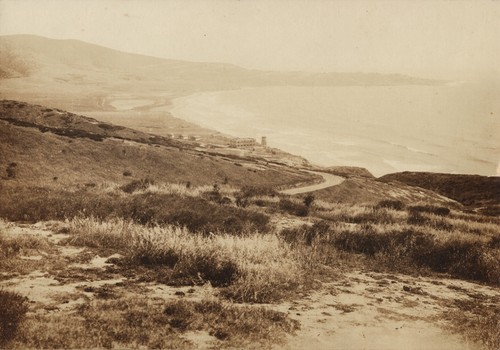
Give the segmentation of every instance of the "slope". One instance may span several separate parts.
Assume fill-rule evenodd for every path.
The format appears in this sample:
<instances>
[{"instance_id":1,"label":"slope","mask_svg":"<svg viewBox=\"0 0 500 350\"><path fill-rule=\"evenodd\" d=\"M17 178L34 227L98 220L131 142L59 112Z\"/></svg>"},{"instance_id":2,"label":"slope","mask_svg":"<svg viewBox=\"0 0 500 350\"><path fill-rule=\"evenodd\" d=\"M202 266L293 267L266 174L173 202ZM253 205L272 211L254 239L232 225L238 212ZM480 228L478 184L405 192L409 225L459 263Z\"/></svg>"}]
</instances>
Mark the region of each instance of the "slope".
<instances>
[{"instance_id":1,"label":"slope","mask_svg":"<svg viewBox=\"0 0 500 350\"><path fill-rule=\"evenodd\" d=\"M244 184L266 186L288 185L310 179L311 175L290 168L262 164L251 169L245 164L253 164L257 161L243 159L233 160L195 150L191 144L140 132L130 129L99 122L94 119L44 107L13 101L1 101L0 106L0 167L3 187L28 186L69 187L91 185L104 182L127 183L134 179L148 178L163 182L176 182L198 184L228 183L237 186Z\"/></svg>"},{"instance_id":2,"label":"slope","mask_svg":"<svg viewBox=\"0 0 500 350\"><path fill-rule=\"evenodd\" d=\"M358 177L360 178L353 177L346 180L339 185L314 192L316 198L330 202L346 203L351 204L375 204L383 200L393 200L412 205L420 203L449 206L455 207L460 205L453 200L429 190L412 186L402 183L386 183L367 178Z\"/></svg>"},{"instance_id":3,"label":"slope","mask_svg":"<svg viewBox=\"0 0 500 350\"><path fill-rule=\"evenodd\" d=\"M453 199L465 205L478 206L500 204L500 177L492 177L476 175L448 174L424 172L403 172L384 175L379 180L383 182L391 182L396 181L430 190Z\"/></svg>"}]
</instances>

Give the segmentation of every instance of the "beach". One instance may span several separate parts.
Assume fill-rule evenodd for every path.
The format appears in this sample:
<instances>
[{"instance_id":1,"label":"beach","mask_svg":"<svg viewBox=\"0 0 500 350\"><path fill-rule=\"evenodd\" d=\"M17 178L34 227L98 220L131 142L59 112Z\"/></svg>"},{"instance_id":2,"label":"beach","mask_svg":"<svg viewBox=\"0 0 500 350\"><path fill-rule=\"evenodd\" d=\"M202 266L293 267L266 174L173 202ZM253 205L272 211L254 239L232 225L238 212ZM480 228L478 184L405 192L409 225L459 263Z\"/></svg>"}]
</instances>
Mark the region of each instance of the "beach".
<instances>
[{"instance_id":1,"label":"beach","mask_svg":"<svg viewBox=\"0 0 500 350\"><path fill-rule=\"evenodd\" d=\"M345 165L366 167L376 175L406 170L496 175L499 157L500 122L494 116L500 114L500 103L471 84L450 84L435 86L391 86L287 87L244 88L237 90L199 93L175 99L169 109L173 116L237 137L255 137L267 136L269 145L305 157L313 163L324 166Z\"/></svg>"}]
</instances>

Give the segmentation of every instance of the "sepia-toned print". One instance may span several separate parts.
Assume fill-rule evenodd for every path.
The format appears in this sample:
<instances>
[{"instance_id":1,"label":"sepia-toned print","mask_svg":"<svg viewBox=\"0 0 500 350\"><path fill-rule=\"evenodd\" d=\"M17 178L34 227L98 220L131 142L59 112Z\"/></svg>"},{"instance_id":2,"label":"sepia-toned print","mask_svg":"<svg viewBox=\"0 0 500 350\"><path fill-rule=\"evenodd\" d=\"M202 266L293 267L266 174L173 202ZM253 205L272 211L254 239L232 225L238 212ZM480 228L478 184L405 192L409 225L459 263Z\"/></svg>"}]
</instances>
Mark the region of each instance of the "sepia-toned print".
<instances>
[{"instance_id":1,"label":"sepia-toned print","mask_svg":"<svg viewBox=\"0 0 500 350\"><path fill-rule=\"evenodd\" d=\"M0 0L0 349L159 349L388 350L500 350L500 1L270 0L101 0Z\"/></svg>"}]
</instances>

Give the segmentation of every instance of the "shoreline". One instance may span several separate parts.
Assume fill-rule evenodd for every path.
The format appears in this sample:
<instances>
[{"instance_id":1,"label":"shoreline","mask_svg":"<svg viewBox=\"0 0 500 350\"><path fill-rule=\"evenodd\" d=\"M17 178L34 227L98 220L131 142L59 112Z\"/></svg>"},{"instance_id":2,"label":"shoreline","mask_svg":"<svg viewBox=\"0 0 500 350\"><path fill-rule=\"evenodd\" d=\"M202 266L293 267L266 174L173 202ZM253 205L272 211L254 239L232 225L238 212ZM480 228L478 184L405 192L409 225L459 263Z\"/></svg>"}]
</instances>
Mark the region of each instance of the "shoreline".
<instances>
[{"instance_id":1,"label":"shoreline","mask_svg":"<svg viewBox=\"0 0 500 350\"><path fill-rule=\"evenodd\" d=\"M252 137L259 140L261 136L267 136L269 146L306 158L312 164L324 167L335 166L354 166L366 168L376 176L405 171L416 171L467 174L476 174L486 176L498 176L496 162L492 158L492 152L481 153L481 162L469 157L469 144L476 144L477 140L473 139L458 144L454 147L456 135L445 130L443 135L439 134L437 129L430 129L429 140L421 139L408 139L398 133L399 126L389 123L393 131L384 129L383 125L356 123L347 118L336 120L330 127L327 120L317 120L308 117L303 127L291 116L279 112L265 114L265 110L269 105L269 101L258 101L251 103L254 92L259 99L267 92L280 92L280 88L244 88L240 90L200 92L172 99L170 105L165 109L173 116L208 129L236 137ZM304 92L319 93L330 88L312 88ZM342 92L342 88L336 87L333 91ZM303 91L292 87L292 92ZM295 105L307 110L308 106ZM304 133L306 125L312 125ZM323 124L327 125L331 129L324 129ZM377 88L370 87L371 91ZM486 145L492 142L487 140Z\"/></svg>"}]
</instances>

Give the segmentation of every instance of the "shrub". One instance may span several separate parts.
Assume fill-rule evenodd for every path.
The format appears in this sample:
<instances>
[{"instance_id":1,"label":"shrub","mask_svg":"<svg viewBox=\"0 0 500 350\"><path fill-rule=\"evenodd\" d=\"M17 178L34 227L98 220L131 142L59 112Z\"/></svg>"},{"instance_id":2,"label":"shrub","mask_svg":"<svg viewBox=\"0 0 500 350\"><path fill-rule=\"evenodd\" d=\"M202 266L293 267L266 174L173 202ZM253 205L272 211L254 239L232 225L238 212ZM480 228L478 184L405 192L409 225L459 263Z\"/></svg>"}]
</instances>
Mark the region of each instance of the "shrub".
<instances>
[{"instance_id":1,"label":"shrub","mask_svg":"<svg viewBox=\"0 0 500 350\"><path fill-rule=\"evenodd\" d=\"M450 209L446 207L438 206L434 206L428 205L424 206L420 205L422 206L410 206L408 209L410 213L410 214L415 213L430 213L439 216L448 216L450 213Z\"/></svg>"},{"instance_id":2,"label":"shrub","mask_svg":"<svg viewBox=\"0 0 500 350\"><path fill-rule=\"evenodd\" d=\"M422 265L426 265L439 272L445 272L465 278L496 283L500 283L500 257L498 250L488 253L484 242L476 240L472 240L459 237L453 237L441 242L435 242L428 250L422 251L420 255L415 255L413 260Z\"/></svg>"},{"instance_id":3,"label":"shrub","mask_svg":"<svg viewBox=\"0 0 500 350\"><path fill-rule=\"evenodd\" d=\"M129 193L131 193L142 190L146 190L149 186L154 184L154 181L150 179L144 178L146 179L135 180L119 188L124 192Z\"/></svg>"},{"instance_id":4,"label":"shrub","mask_svg":"<svg viewBox=\"0 0 500 350\"><path fill-rule=\"evenodd\" d=\"M203 197L210 201L220 204L227 204L227 200L230 198L224 197L226 200L224 200L222 194L220 192L220 187L218 184L214 184L212 190L203 194Z\"/></svg>"},{"instance_id":5,"label":"shrub","mask_svg":"<svg viewBox=\"0 0 500 350\"><path fill-rule=\"evenodd\" d=\"M378 203L376 207L377 208L391 209L400 211L405 209L405 205L402 201L396 200L383 200L379 202Z\"/></svg>"},{"instance_id":6,"label":"shrub","mask_svg":"<svg viewBox=\"0 0 500 350\"><path fill-rule=\"evenodd\" d=\"M413 225L425 226L426 225L430 222L430 218L421 214L422 213L418 212L411 211L409 214L407 221L408 224Z\"/></svg>"},{"instance_id":7,"label":"shrub","mask_svg":"<svg viewBox=\"0 0 500 350\"><path fill-rule=\"evenodd\" d=\"M443 318L452 324L452 329L455 333L460 334L466 338L482 345L485 349L496 350L500 349L500 306L494 302L485 302L482 298L479 300L470 300L456 299L454 303L457 309L443 313Z\"/></svg>"},{"instance_id":8,"label":"shrub","mask_svg":"<svg viewBox=\"0 0 500 350\"><path fill-rule=\"evenodd\" d=\"M6 169L7 177L12 179L17 177L17 163L13 162L11 163L10 163Z\"/></svg>"},{"instance_id":9,"label":"shrub","mask_svg":"<svg viewBox=\"0 0 500 350\"><path fill-rule=\"evenodd\" d=\"M303 201L303 203L308 209L311 206L315 199L314 195L310 193L306 195Z\"/></svg>"},{"instance_id":10,"label":"shrub","mask_svg":"<svg viewBox=\"0 0 500 350\"><path fill-rule=\"evenodd\" d=\"M247 197L243 197L239 195L237 195L236 198L236 205L239 207L245 208L249 205L249 201Z\"/></svg>"},{"instance_id":11,"label":"shrub","mask_svg":"<svg viewBox=\"0 0 500 350\"><path fill-rule=\"evenodd\" d=\"M0 290L0 347L3 348L14 338L20 324L24 318L28 310L28 303L26 298L15 292Z\"/></svg>"},{"instance_id":12,"label":"shrub","mask_svg":"<svg viewBox=\"0 0 500 350\"><path fill-rule=\"evenodd\" d=\"M500 250L489 247L494 238L488 243L482 239L457 235L439 237L410 228L406 229L378 230L373 225L365 225L360 229L353 231L344 230L333 234L329 242L339 249L359 253L374 257L383 257L389 266L395 267L394 264L428 268L438 272L448 273L458 277L488 282L496 284L500 283Z\"/></svg>"},{"instance_id":13,"label":"shrub","mask_svg":"<svg viewBox=\"0 0 500 350\"><path fill-rule=\"evenodd\" d=\"M266 196L275 197L278 193L273 188L265 186L244 186L240 191L241 196L244 197L249 197Z\"/></svg>"},{"instance_id":14,"label":"shrub","mask_svg":"<svg viewBox=\"0 0 500 350\"><path fill-rule=\"evenodd\" d=\"M296 228L285 229L280 232L280 236L287 242L293 244L302 243L311 246L317 237L321 237L325 238L325 236L328 232L330 227L329 223L325 221L320 221L310 226L306 225Z\"/></svg>"},{"instance_id":15,"label":"shrub","mask_svg":"<svg viewBox=\"0 0 500 350\"><path fill-rule=\"evenodd\" d=\"M270 197L274 197L278 194L275 190L270 187L262 186L245 186L235 195L236 199L236 205L239 207L247 207L251 202L251 198L256 197L262 197L266 196ZM258 199L255 203L259 206L263 206L265 205L262 199Z\"/></svg>"},{"instance_id":16,"label":"shrub","mask_svg":"<svg viewBox=\"0 0 500 350\"><path fill-rule=\"evenodd\" d=\"M302 204L295 203L288 199L282 198L281 198L279 203L279 207L281 210L286 212L291 215L299 216L303 217L308 215L309 211L308 207Z\"/></svg>"}]
</instances>

